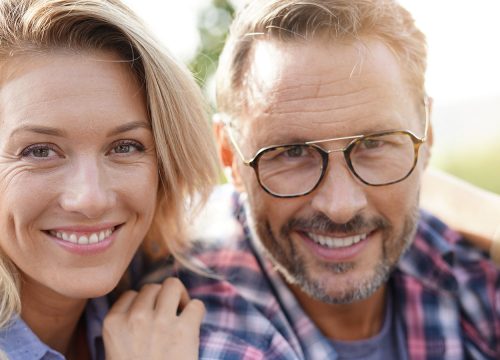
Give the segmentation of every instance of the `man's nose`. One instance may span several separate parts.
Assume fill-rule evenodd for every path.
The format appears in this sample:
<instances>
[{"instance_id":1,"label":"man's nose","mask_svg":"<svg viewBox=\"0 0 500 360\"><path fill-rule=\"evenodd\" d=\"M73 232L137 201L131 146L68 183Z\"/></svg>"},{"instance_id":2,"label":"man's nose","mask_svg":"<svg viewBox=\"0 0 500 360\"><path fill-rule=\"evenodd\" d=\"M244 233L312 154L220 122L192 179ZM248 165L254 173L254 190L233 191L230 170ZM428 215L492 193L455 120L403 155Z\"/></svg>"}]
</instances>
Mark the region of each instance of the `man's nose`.
<instances>
[{"instance_id":1,"label":"man's nose","mask_svg":"<svg viewBox=\"0 0 500 360\"><path fill-rule=\"evenodd\" d=\"M71 167L71 171L66 176L64 188L60 200L61 207L68 212L79 213L90 219L98 218L104 214L110 209L116 205L116 195L110 182L103 165L98 162L94 157L87 157L77 160Z\"/></svg>"},{"instance_id":2,"label":"man's nose","mask_svg":"<svg viewBox=\"0 0 500 360\"><path fill-rule=\"evenodd\" d=\"M330 154L329 164L320 186L313 192L312 207L325 214L335 223L344 224L351 220L363 210L368 204L365 185L358 181L348 168L346 163L341 153Z\"/></svg>"}]
</instances>

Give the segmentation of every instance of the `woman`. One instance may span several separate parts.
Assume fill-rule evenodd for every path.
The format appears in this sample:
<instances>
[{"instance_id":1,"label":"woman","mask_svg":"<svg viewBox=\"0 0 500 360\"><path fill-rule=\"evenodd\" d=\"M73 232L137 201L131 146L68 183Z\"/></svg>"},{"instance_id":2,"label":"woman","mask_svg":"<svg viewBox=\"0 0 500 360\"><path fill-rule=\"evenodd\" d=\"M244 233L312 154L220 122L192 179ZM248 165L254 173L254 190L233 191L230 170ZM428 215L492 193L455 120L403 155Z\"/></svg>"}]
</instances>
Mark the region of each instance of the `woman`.
<instances>
[{"instance_id":1,"label":"woman","mask_svg":"<svg viewBox=\"0 0 500 360\"><path fill-rule=\"evenodd\" d=\"M204 313L201 303L190 300L178 281L170 279L159 285L147 285L140 293L126 292L114 305L104 323L103 346L100 339L102 320L109 308L104 296L116 287L139 247L159 252L162 243L167 243L170 253L177 254L182 248L185 202L196 193L207 194L216 174L216 157L198 88L188 73L160 49L133 13L117 0L1 0L0 5L0 229L0 348L12 359L136 358L197 358L197 331Z\"/></svg>"}]
</instances>

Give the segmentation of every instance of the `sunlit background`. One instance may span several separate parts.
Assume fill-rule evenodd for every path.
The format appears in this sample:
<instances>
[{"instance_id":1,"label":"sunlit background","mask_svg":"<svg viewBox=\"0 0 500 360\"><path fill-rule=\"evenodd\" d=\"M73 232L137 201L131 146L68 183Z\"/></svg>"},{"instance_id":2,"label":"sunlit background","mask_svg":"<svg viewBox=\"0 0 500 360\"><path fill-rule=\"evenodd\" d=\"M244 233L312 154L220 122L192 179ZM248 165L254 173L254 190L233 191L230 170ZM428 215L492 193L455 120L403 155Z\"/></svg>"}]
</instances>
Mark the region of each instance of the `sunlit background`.
<instances>
[{"instance_id":1,"label":"sunlit background","mask_svg":"<svg viewBox=\"0 0 500 360\"><path fill-rule=\"evenodd\" d=\"M427 91L434 99L433 123L435 138L433 153L433 166L437 166L486 188L500 193L500 43L499 39L500 31L500 0L399 0L412 13L419 26L427 36L429 50L427 80ZM220 40L231 17L222 4L227 2L234 8L240 7L243 1L203 0L164 1L158 0L125 0L128 4L138 12L157 36L178 58L191 65L200 55L200 50L205 51L207 41L213 38ZM212 96L212 88L208 79L208 97ZM208 62L214 62L207 55Z\"/></svg>"}]
</instances>

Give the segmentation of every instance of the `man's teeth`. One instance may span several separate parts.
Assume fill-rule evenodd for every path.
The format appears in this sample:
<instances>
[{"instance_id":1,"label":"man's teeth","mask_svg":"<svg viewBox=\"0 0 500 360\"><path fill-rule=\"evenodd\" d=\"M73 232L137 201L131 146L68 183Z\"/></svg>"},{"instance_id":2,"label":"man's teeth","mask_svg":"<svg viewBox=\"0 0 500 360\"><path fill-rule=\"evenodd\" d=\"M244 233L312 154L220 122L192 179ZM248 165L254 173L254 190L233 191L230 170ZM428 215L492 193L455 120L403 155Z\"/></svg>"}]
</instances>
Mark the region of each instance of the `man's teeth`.
<instances>
[{"instance_id":1,"label":"man's teeth","mask_svg":"<svg viewBox=\"0 0 500 360\"><path fill-rule=\"evenodd\" d=\"M307 233L308 237L316 243L329 248L338 248L351 246L366 238L368 234L363 234L354 236L339 238L332 237L311 233Z\"/></svg>"},{"instance_id":2,"label":"man's teeth","mask_svg":"<svg viewBox=\"0 0 500 360\"><path fill-rule=\"evenodd\" d=\"M70 242L72 243L81 245L94 244L101 242L108 238L113 233L114 229L113 228L93 233L89 233L85 235L79 235L74 233L52 230L50 232L51 235L56 237L61 240Z\"/></svg>"}]
</instances>

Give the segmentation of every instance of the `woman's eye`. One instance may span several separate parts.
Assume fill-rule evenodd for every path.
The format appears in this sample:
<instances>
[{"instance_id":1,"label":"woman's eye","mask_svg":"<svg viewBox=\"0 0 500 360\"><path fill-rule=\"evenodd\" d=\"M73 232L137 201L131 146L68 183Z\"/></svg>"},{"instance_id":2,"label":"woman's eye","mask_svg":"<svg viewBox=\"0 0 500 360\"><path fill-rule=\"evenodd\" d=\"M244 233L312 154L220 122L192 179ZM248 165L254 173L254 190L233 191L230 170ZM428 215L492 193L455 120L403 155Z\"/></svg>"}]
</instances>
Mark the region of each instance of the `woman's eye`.
<instances>
[{"instance_id":1,"label":"woman's eye","mask_svg":"<svg viewBox=\"0 0 500 360\"><path fill-rule=\"evenodd\" d=\"M21 152L21 156L24 157L34 158L41 159L47 159L55 157L53 156L59 157L58 153L55 151L53 147L47 144L35 144L37 145L32 145L26 148Z\"/></svg>"},{"instance_id":2,"label":"woman's eye","mask_svg":"<svg viewBox=\"0 0 500 360\"><path fill-rule=\"evenodd\" d=\"M122 141L117 143L116 143L111 150L111 153L116 154L128 154L138 152L143 152L145 147L141 144L137 142L133 141Z\"/></svg>"}]
</instances>

